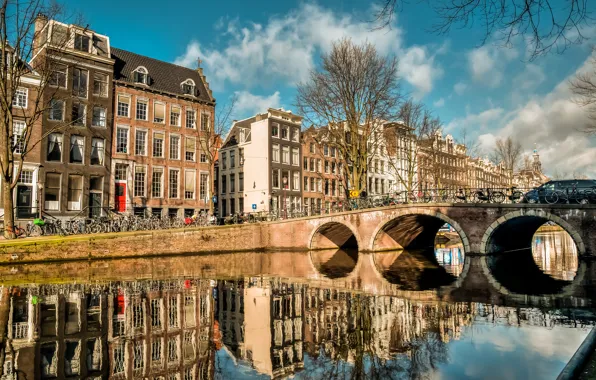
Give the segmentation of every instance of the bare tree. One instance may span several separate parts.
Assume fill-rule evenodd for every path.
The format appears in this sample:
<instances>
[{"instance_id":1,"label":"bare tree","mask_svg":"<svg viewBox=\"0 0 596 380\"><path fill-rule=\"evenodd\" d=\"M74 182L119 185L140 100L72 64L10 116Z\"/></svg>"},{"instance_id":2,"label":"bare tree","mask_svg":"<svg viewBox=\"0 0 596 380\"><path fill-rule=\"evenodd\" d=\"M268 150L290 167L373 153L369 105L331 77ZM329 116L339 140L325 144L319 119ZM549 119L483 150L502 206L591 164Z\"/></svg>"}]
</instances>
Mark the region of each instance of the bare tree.
<instances>
[{"instance_id":1,"label":"bare tree","mask_svg":"<svg viewBox=\"0 0 596 380\"><path fill-rule=\"evenodd\" d=\"M434 117L430 111L426 111L423 116L423 132L421 137L418 141L419 148L417 157L418 163L418 176L419 188L428 188L429 186L435 189L441 189L443 186L442 181L445 168L440 156L444 153L445 147L444 148L445 141L441 138L442 122L438 117Z\"/></svg>"},{"instance_id":2,"label":"bare tree","mask_svg":"<svg viewBox=\"0 0 596 380\"><path fill-rule=\"evenodd\" d=\"M215 114L213 122L208 125L201 125L199 142L200 152L205 155L205 161L209 164L211 180L209 182L209 194L214 195L214 183L213 179L215 174L213 170L215 162L218 156L218 151L222 144L222 136L226 133L230 126L232 121L235 106L237 102L237 95L233 95L228 100ZM213 196L209 198L210 209L214 212Z\"/></svg>"},{"instance_id":3,"label":"bare tree","mask_svg":"<svg viewBox=\"0 0 596 380\"><path fill-rule=\"evenodd\" d=\"M397 113L401 97L397 74L398 64L396 57L381 57L371 43L356 45L349 39L343 39L334 43L331 52L322 56L321 69L311 71L309 80L298 85L296 104L303 116L314 125L326 127L326 142L337 149L340 156L347 165L343 165L346 187L346 192L349 188L359 191L366 188L366 176L371 156L378 152L382 138L382 126L385 120L393 120Z\"/></svg>"},{"instance_id":4,"label":"bare tree","mask_svg":"<svg viewBox=\"0 0 596 380\"><path fill-rule=\"evenodd\" d=\"M510 136L504 139L497 139L495 144L495 148L491 156L492 161L496 164L503 163L506 169L513 173L518 168L520 160L522 156L522 148L520 143L514 140Z\"/></svg>"},{"instance_id":5,"label":"bare tree","mask_svg":"<svg viewBox=\"0 0 596 380\"><path fill-rule=\"evenodd\" d=\"M421 177L419 171L419 157L422 153L423 149L428 146L425 142L431 140L440 129L440 123L437 118L433 118L429 110L422 104L409 99L401 105L398 117L399 121L386 124L384 130L384 136L387 152L389 158L388 162L390 169L395 176L398 186L404 191L411 192L417 189L419 185L419 181ZM432 168L427 168L421 173L429 172L433 170Z\"/></svg>"},{"instance_id":6,"label":"bare tree","mask_svg":"<svg viewBox=\"0 0 596 380\"><path fill-rule=\"evenodd\" d=\"M24 162L31 156L38 154L41 142L52 131L69 127L69 123L56 123L52 130L41 133L41 119L46 112L52 112L51 105L44 101L48 96L56 92L56 88L51 85L57 80L53 64L39 51L42 44L51 44L54 52L66 48L69 41L69 34L48 36L48 28L44 28L49 18L65 17L61 5L43 0L2 0L0 7L0 69L0 173L2 183L2 202L4 210L5 238L14 238L14 191L22 171Z\"/></svg>"},{"instance_id":7,"label":"bare tree","mask_svg":"<svg viewBox=\"0 0 596 380\"><path fill-rule=\"evenodd\" d=\"M574 100L577 104L585 108L588 114L589 121L585 128L586 133L596 134L596 47L593 51L592 64L592 70L588 72L578 73L573 80L570 81L570 86L572 91L576 96Z\"/></svg>"},{"instance_id":8,"label":"bare tree","mask_svg":"<svg viewBox=\"0 0 596 380\"><path fill-rule=\"evenodd\" d=\"M513 0L439 0L431 3L434 8L439 20L433 28L434 33L448 33L452 27L469 27L480 23L484 30L481 43L485 44L490 38L496 38L505 46L509 46L515 37L523 37L528 43L531 53L531 59L547 53L554 49L560 53L566 50L569 46L583 42L586 38L583 34L582 29L594 20L590 17L589 0L527 0L523 1ZM406 0L383 0L375 15L377 26L386 27L391 25L395 12L404 4Z\"/></svg>"}]
</instances>

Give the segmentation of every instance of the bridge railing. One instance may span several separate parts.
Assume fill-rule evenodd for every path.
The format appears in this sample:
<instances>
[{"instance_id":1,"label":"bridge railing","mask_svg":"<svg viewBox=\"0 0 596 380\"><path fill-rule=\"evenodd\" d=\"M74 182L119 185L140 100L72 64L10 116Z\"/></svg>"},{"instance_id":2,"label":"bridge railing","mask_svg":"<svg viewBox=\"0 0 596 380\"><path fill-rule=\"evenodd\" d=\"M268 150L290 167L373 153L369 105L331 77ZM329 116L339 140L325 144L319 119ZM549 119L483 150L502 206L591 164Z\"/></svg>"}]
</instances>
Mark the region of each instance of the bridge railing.
<instances>
[{"instance_id":1,"label":"bridge railing","mask_svg":"<svg viewBox=\"0 0 596 380\"><path fill-rule=\"evenodd\" d=\"M247 222L272 221L282 219L289 219L307 216L324 215L342 212L405 204L459 203L480 204L516 204L520 203L537 204L567 204L571 205L586 204L596 204L596 188L577 189L575 188L548 190L538 188L497 187L499 188L492 188L433 189L429 190L407 191L378 195L373 195L347 200L343 199L326 202L326 206L316 207L306 207L300 208L290 207L286 210L282 209L268 212L249 213L243 214L236 218L234 222L240 223Z\"/></svg>"}]
</instances>

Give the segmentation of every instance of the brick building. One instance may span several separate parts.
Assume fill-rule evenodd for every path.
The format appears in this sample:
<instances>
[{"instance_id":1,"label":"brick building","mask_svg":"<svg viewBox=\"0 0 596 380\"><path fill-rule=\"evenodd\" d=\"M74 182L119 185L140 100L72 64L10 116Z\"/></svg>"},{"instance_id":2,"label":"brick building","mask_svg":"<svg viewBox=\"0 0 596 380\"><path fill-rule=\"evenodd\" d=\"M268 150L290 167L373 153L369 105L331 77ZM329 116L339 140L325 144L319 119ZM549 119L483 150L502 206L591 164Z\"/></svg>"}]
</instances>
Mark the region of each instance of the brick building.
<instances>
[{"instance_id":1,"label":"brick building","mask_svg":"<svg viewBox=\"0 0 596 380\"><path fill-rule=\"evenodd\" d=\"M13 128L13 141L15 141L13 151L15 162L14 172L18 173L21 154L25 153L20 174L13 192L13 207L15 207L15 220L32 218L39 214L40 190L40 180L43 175L40 168L41 156L41 147L39 143L42 138L41 124L42 120L36 113L40 112L38 101L38 96L41 80L39 75L29 70L21 74L19 85L15 87L12 102ZM5 54L9 65L21 65L19 60L14 61L12 49L5 48ZM3 199L4 185L0 176L0 199ZM31 131L29 138L25 137L27 129ZM0 213L4 214L3 206L0 202ZM12 67L7 69L8 73L15 68Z\"/></svg>"},{"instance_id":2,"label":"brick building","mask_svg":"<svg viewBox=\"0 0 596 380\"><path fill-rule=\"evenodd\" d=\"M342 171L343 169L343 161L336 147L328 145L319 138L320 130L313 127L310 127L301 134L303 161L302 171L303 175L303 199L304 211L310 215L328 212L338 206L345 197L344 183Z\"/></svg>"},{"instance_id":3,"label":"brick building","mask_svg":"<svg viewBox=\"0 0 596 380\"><path fill-rule=\"evenodd\" d=\"M433 138L426 140L419 141L420 148L418 150L419 187L421 191L436 189L446 189L455 190L467 187L467 163L468 157L465 145L456 143L451 135L447 135L444 139L440 131L437 131Z\"/></svg>"},{"instance_id":4,"label":"brick building","mask_svg":"<svg viewBox=\"0 0 596 380\"><path fill-rule=\"evenodd\" d=\"M39 16L36 22L36 40L34 44L33 65L39 65L41 60L52 66L53 72L43 93L43 104L49 104L50 110L43 116L41 154L40 161L46 174L40 176L40 186L43 186L44 211L55 216L71 217L80 215L91 216L101 215L108 204L112 126L112 77L114 61L111 57L109 37L73 24L68 25Z\"/></svg>"},{"instance_id":5,"label":"brick building","mask_svg":"<svg viewBox=\"0 0 596 380\"><path fill-rule=\"evenodd\" d=\"M234 122L219 152L219 178L218 183L219 195L218 199L219 213L221 217L242 212L268 212L274 210L282 215L294 209L301 209L302 190L301 185L301 155L300 130L302 117L285 110L271 108L265 113L256 115L250 118Z\"/></svg>"},{"instance_id":6,"label":"brick building","mask_svg":"<svg viewBox=\"0 0 596 380\"><path fill-rule=\"evenodd\" d=\"M199 140L213 127L215 101L201 70L193 70L119 49L112 49L112 55L115 61L114 90L114 106L115 110L112 151L113 157L111 168L113 173L110 189L111 206L118 211L142 214L149 212L155 215L172 216L192 215L196 211L210 209L210 183L213 173L206 156L201 150L202 145Z\"/></svg>"},{"instance_id":7,"label":"brick building","mask_svg":"<svg viewBox=\"0 0 596 380\"><path fill-rule=\"evenodd\" d=\"M467 187L474 188L507 188L511 186L512 176L511 172L502 164L495 164L487 158L483 159L479 158L468 158Z\"/></svg>"}]
</instances>

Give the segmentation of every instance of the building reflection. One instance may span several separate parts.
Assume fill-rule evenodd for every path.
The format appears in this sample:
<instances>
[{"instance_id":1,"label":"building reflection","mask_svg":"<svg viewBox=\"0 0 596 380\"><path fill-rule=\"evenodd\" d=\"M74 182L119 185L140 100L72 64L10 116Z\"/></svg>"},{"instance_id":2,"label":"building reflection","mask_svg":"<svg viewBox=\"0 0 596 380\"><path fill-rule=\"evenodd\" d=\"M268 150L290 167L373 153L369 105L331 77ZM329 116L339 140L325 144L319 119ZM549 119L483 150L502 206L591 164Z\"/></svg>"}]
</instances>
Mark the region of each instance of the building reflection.
<instances>
[{"instance_id":1,"label":"building reflection","mask_svg":"<svg viewBox=\"0 0 596 380\"><path fill-rule=\"evenodd\" d=\"M2 379L76 378L81 379L211 379L220 377L216 353L225 352L234 357L236 365L251 369L270 378L287 378L304 371L319 378L327 377L340 366L350 372L348 377L381 377L400 370L412 378L425 377L449 358L449 342L461 339L466 329L474 323L537 326L576 325L592 321L576 320L573 312L519 307L499 307L479 303L412 300L325 287L315 280L286 280L275 277L262 276L225 280L184 279L165 281L140 281L70 285L46 285L1 288L0 310L3 350L0 356Z\"/></svg>"},{"instance_id":2,"label":"building reflection","mask_svg":"<svg viewBox=\"0 0 596 380\"><path fill-rule=\"evenodd\" d=\"M577 272L578 266L578 259L577 248L572 238L568 233L557 226L542 226L534 236L532 244L532 255L537 266L545 273L556 279L568 281L573 280Z\"/></svg>"}]
</instances>

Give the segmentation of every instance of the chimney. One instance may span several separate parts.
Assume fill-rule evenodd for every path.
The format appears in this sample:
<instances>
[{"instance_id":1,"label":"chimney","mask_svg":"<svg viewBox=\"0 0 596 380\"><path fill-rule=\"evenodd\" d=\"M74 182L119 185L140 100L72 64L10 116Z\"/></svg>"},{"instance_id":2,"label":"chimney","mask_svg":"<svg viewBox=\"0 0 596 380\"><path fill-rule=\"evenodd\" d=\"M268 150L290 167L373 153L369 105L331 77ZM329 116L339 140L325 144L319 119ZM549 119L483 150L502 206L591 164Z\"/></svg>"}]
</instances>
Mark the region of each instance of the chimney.
<instances>
[{"instance_id":1,"label":"chimney","mask_svg":"<svg viewBox=\"0 0 596 380\"><path fill-rule=\"evenodd\" d=\"M33 51L33 55L37 54L38 51L41 47L47 40L47 34L45 34L46 38L45 39L41 32L48 23L48 19L46 15L40 12L36 16L34 23L34 32Z\"/></svg>"}]
</instances>

